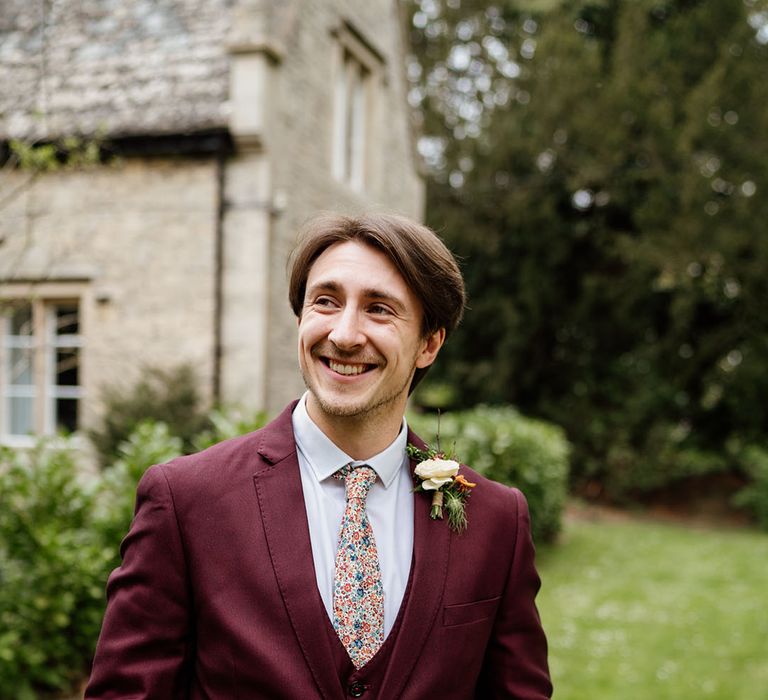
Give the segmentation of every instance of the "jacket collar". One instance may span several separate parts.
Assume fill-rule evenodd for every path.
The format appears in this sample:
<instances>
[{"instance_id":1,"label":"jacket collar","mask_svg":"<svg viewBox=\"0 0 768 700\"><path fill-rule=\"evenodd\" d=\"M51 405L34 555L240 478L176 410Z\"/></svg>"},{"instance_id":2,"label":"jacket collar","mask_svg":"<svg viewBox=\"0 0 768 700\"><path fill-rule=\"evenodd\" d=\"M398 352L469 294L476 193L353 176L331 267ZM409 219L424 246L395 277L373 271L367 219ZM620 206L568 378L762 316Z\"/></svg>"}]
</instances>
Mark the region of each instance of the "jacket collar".
<instances>
[{"instance_id":1,"label":"jacket collar","mask_svg":"<svg viewBox=\"0 0 768 700\"><path fill-rule=\"evenodd\" d=\"M291 419L294 402L263 430L257 450L266 464L253 475L265 534L273 569L284 604L299 644L322 698L338 698L344 694L336 674L332 652L326 631L325 610L317 588L310 540Z\"/></svg>"}]
</instances>

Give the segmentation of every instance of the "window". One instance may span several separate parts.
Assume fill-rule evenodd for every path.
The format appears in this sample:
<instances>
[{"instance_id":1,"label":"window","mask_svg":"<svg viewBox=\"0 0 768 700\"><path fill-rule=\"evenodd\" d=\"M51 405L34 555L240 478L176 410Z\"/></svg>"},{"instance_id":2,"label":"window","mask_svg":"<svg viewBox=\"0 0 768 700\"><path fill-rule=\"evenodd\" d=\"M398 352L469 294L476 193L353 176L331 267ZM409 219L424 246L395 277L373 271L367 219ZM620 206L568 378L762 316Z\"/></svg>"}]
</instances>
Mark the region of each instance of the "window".
<instances>
[{"instance_id":1,"label":"window","mask_svg":"<svg viewBox=\"0 0 768 700\"><path fill-rule=\"evenodd\" d=\"M45 301L36 299L3 304L2 310L2 353L0 357L0 386L1 390L0 421L3 437L19 437L34 434L48 434L61 431L70 432L77 430L82 393L80 365L82 341L80 331L80 310L77 301Z\"/></svg>"},{"instance_id":2,"label":"window","mask_svg":"<svg viewBox=\"0 0 768 700\"><path fill-rule=\"evenodd\" d=\"M382 67L380 55L347 23L336 33L339 59L337 65L334 89L334 124L332 165L335 178L359 191L366 185L366 173L370 156L370 136L376 78Z\"/></svg>"},{"instance_id":3,"label":"window","mask_svg":"<svg viewBox=\"0 0 768 700\"><path fill-rule=\"evenodd\" d=\"M366 133L366 90L369 79L369 72L345 49L343 53L342 66L337 77L335 100L335 128L334 175L340 180L349 184L356 189L362 189L364 181Z\"/></svg>"}]
</instances>

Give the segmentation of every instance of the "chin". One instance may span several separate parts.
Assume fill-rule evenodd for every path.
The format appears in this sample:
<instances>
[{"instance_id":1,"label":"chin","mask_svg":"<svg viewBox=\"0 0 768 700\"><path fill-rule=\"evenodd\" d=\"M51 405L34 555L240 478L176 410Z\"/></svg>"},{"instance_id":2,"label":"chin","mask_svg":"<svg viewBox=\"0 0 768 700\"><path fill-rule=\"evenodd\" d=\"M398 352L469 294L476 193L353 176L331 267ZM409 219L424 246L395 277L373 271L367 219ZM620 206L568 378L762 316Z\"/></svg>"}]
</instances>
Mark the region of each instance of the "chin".
<instances>
[{"instance_id":1,"label":"chin","mask_svg":"<svg viewBox=\"0 0 768 700\"><path fill-rule=\"evenodd\" d=\"M370 411L372 407L369 402L364 400L345 399L332 398L315 393L314 396L321 410L327 415L338 417L352 417L364 415Z\"/></svg>"}]
</instances>

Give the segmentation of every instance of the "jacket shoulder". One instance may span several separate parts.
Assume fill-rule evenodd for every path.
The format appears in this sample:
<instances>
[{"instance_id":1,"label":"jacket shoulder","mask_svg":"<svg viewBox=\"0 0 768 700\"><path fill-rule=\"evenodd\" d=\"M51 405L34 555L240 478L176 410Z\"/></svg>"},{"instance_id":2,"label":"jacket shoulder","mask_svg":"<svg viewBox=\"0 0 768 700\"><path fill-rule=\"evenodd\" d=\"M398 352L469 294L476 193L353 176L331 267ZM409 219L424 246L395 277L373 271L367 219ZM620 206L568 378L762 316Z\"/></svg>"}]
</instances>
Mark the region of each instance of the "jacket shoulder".
<instances>
[{"instance_id":1,"label":"jacket shoulder","mask_svg":"<svg viewBox=\"0 0 768 700\"><path fill-rule=\"evenodd\" d=\"M151 467L151 471L161 472L171 486L183 483L193 485L200 481L204 484L224 483L245 475L249 478L255 473L264 468L296 453L296 449L291 420L293 404L287 407L279 416L262 428L247 434L225 440L197 453L178 457L166 463Z\"/></svg>"}]
</instances>

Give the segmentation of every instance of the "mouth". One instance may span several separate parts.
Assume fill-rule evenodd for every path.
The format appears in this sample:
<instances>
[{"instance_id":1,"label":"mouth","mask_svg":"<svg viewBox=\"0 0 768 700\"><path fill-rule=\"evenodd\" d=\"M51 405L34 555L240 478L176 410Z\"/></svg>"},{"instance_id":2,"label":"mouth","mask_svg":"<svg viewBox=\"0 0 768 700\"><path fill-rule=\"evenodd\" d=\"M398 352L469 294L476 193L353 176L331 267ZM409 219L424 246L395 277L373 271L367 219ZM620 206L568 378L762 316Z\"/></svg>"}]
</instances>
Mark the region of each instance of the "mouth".
<instances>
[{"instance_id":1,"label":"mouth","mask_svg":"<svg viewBox=\"0 0 768 700\"><path fill-rule=\"evenodd\" d=\"M353 363L345 362L322 356L321 360L326 366L334 372L343 376L358 376L374 369L376 365L368 363Z\"/></svg>"}]
</instances>

